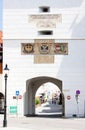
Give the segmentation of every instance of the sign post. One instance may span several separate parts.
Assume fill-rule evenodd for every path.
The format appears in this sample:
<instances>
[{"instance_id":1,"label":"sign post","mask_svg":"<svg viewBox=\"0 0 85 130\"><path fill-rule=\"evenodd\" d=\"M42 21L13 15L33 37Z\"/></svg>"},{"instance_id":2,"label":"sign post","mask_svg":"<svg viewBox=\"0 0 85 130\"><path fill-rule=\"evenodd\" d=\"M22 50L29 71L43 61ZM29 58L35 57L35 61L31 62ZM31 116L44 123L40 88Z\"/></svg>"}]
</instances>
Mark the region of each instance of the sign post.
<instances>
[{"instance_id":1,"label":"sign post","mask_svg":"<svg viewBox=\"0 0 85 130\"><path fill-rule=\"evenodd\" d=\"M22 95L20 95L20 91L17 90L15 93L15 96L14 94L13 99L16 99L16 105L17 109L16 114L18 117L18 99L22 99ZM10 109L12 109L11 107Z\"/></svg>"},{"instance_id":2,"label":"sign post","mask_svg":"<svg viewBox=\"0 0 85 130\"><path fill-rule=\"evenodd\" d=\"M77 110L78 112L77 111L78 114L77 114L79 118L79 101L80 90L76 90L75 99L76 97L77 106Z\"/></svg>"},{"instance_id":3,"label":"sign post","mask_svg":"<svg viewBox=\"0 0 85 130\"><path fill-rule=\"evenodd\" d=\"M16 115L18 116L18 97L20 93L19 91L16 91L16 95L17 105L16 103L17 107L17 111Z\"/></svg>"}]
</instances>

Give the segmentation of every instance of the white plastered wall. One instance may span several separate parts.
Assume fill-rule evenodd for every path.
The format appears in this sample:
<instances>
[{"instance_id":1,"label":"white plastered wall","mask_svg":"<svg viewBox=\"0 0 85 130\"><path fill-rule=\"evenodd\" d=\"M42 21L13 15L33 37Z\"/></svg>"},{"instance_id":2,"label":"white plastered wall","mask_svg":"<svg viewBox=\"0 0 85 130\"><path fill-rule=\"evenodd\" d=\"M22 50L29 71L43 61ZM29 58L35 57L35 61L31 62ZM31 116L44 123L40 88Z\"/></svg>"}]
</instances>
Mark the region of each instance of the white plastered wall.
<instances>
[{"instance_id":1,"label":"white plastered wall","mask_svg":"<svg viewBox=\"0 0 85 130\"><path fill-rule=\"evenodd\" d=\"M32 25L29 25L28 20L28 16L31 14L39 14L38 10L36 9L4 9L3 14L3 24L4 44L4 50L3 48L4 54L4 65L7 63L10 69L10 71L8 79L8 106L13 105L14 105L18 102L12 98L15 94L16 90L19 90L21 95L23 96L26 89L26 80L33 77L40 76L49 76L57 78L63 81L63 91L65 95L65 115L68 116L72 116L73 114L77 114L77 107L75 97L75 93L77 89L80 90L79 107L79 113L81 117L85 114L85 110L84 101L85 101L84 97L85 93L84 91L85 79L84 81L85 73L85 60L84 56L85 40L85 28L84 30L85 22L85 16L84 12L85 8L85 1L81 1L80 4L73 2L75 3L73 7L68 6L68 9L67 7L61 8L54 8L52 7L51 13L58 13L62 14L62 23L58 24L56 28L57 29L53 29L54 32L52 36L50 36L50 39L56 39L56 42L68 42L69 51L68 55L59 55L55 56L55 60L54 64L34 64L34 56L32 55L21 55L21 43L24 42L29 42L31 38L32 39L36 39L37 38L42 39L46 38L49 39L49 36L38 36L37 34L38 28ZM22 99L18 101L19 113L23 115L23 98ZM69 95L71 96L71 100L67 100L67 99L68 94ZM62 39L60 40L57 39ZM68 39L66 40L63 39Z\"/></svg>"}]
</instances>

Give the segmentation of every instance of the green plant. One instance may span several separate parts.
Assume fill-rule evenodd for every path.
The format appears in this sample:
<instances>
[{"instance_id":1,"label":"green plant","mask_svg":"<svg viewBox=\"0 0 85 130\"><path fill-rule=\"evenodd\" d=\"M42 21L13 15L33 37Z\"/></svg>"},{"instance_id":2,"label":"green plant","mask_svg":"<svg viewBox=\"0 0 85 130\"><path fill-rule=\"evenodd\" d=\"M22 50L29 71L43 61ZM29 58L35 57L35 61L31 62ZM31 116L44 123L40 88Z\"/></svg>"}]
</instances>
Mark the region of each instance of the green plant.
<instances>
[{"instance_id":1,"label":"green plant","mask_svg":"<svg viewBox=\"0 0 85 130\"><path fill-rule=\"evenodd\" d=\"M36 105L40 104L40 100L37 96L35 99L35 105Z\"/></svg>"}]
</instances>

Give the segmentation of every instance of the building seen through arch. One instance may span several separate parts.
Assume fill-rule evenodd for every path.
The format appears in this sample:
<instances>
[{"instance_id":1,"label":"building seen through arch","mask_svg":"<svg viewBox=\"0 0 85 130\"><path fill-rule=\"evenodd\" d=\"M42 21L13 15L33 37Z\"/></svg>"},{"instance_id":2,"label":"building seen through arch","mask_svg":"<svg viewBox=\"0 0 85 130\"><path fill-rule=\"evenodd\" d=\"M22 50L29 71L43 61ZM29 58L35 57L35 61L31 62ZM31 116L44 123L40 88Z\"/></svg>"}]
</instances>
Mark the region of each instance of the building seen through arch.
<instances>
[{"instance_id":1,"label":"building seen through arch","mask_svg":"<svg viewBox=\"0 0 85 130\"><path fill-rule=\"evenodd\" d=\"M46 115L51 116L49 115L62 116L62 97L60 96L61 94L61 92L59 88L55 85L52 83L48 82L40 86L36 93L35 98L35 114L41 116L39 115L44 115L44 116Z\"/></svg>"}]
</instances>

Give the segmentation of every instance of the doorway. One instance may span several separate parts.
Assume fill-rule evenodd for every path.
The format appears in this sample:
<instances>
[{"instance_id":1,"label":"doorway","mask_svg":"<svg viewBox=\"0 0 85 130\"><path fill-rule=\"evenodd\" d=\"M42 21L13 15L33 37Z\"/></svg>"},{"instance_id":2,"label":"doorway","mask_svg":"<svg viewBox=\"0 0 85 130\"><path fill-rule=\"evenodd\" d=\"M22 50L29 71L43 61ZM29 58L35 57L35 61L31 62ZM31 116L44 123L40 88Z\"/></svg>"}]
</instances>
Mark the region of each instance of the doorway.
<instances>
[{"instance_id":1,"label":"doorway","mask_svg":"<svg viewBox=\"0 0 85 130\"><path fill-rule=\"evenodd\" d=\"M36 115L35 108L36 107L35 102L35 96L38 89L38 88L44 84L48 83L49 82L55 84L57 86L61 93L61 97L62 107L62 116L64 116L65 110L65 104L64 106L65 103L64 96L62 92L62 81L58 79L52 77L44 76L40 76L42 77L38 77L32 78L26 81L26 91L25 96L24 100L25 98L24 103L24 115L27 116L35 116Z\"/></svg>"}]
</instances>

